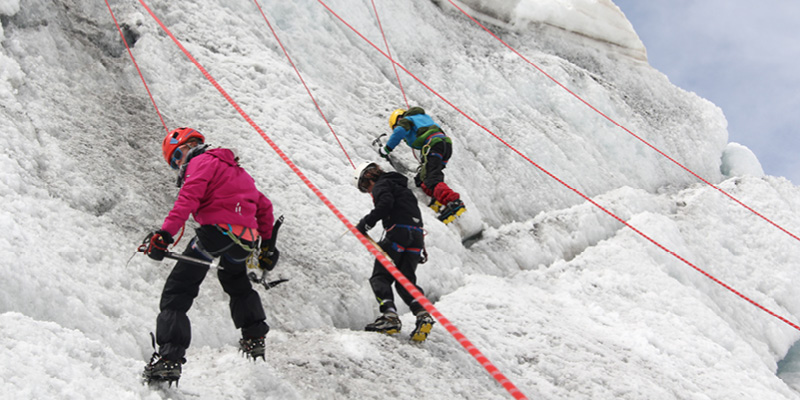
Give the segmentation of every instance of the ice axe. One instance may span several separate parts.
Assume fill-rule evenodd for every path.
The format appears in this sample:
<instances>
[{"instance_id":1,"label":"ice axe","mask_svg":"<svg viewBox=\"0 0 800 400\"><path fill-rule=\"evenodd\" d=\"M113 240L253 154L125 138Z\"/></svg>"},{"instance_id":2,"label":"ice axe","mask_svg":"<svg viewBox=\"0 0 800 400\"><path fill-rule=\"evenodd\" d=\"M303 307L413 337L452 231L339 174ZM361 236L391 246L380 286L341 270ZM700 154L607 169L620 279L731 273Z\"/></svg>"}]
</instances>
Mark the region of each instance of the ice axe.
<instances>
[{"instance_id":1,"label":"ice axe","mask_svg":"<svg viewBox=\"0 0 800 400\"><path fill-rule=\"evenodd\" d=\"M276 286L281 283L288 281L288 279L284 278L280 278L282 279L279 279L267 282L266 280L259 280L257 283L261 284L265 289L265 290L269 290L271 288Z\"/></svg>"},{"instance_id":2,"label":"ice axe","mask_svg":"<svg viewBox=\"0 0 800 400\"><path fill-rule=\"evenodd\" d=\"M259 278L256 272L248 272L248 278L254 283L262 285L267 290L278 285L279 284L288 281L288 279L282 278L277 280L269 281L266 280L267 270L261 268L257 266L258 260L258 256L255 251L249 260L248 258L248 269L261 269L261 275ZM266 247L273 249L275 246L279 229L284 221L284 217L282 214L275 222L273 226L273 230L270 240L266 243ZM251 268L251 262L255 266Z\"/></svg>"},{"instance_id":3,"label":"ice axe","mask_svg":"<svg viewBox=\"0 0 800 400\"><path fill-rule=\"evenodd\" d=\"M383 145L382 141L381 139L388 134L384 133L382 134L381 134L372 141L372 146L377 149L378 147Z\"/></svg>"},{"instance_id":4,"label":"ice axe","mask_svg":"<svg viewBox=\"0 0 800 400\"><path fill-rule=\"evenodd\" d=\"M391 158L388 154L385 157L381 156L380 149L383 145L382 138L388 134L384 133L377 137L371 142L372 146L375 150L381 157L386 159L395 171L399 171L397 167Z\"/></svg>"},{"instance_id":5,"label":"ice axe","mask_svg":"<svg viewBox=\"0 0 800 400\"><path fill-rule=\"evenodd\" d=\"M208 261L187 256L178 253L172 252L166 252L163 257L190 263L197 265L204 266L220 270L225 268L219 265L219 258L216 258L211 261Z\"/></svg>"},{"instance_id":6,"label":"ice axe","mask_svg":"<svg viewBox=\"0 0 800 400\"><path fill-rule=\"evenodd\" d=\"M248 272L248 278L254 283L261 285L267 290L289 280L285 278L276 279L278 280L268 281L266 279L266 270L263 270L260 279L255 272Z\"/></svg>"},{"instance_id":7,"label":"ice axe","mask_svg":"<svg viewBox=\"0 0 800 400\"><path fill-rule=\"evenodd\" d=\"M214 260L210 261L199 259L172 252L166 252L164 257L176 260L216 269L219 270L224 270L224 267L219 265L219 258L215 258ZM271 281L265 281L265 273L260 279L256 277L251 272L248 276L252 282L260 284L267 290L268 290L284 282L288 281L288 279L283 278Z\"/></svg>"},{"instance_id":8,"label":"ice axe","mask_svg":"<svg viewBox=\"0 0 800 400\"><path fill-rule=\"evenodd\" d=\"M217 269L223 269L219 264L219 259L214 259L210 261L199 259L181 254L169 251L165 251L163 257L185 262L197 265L204 266ZM149 235L138 248L136 252L147 254L148 243L150 239Z\"/></svg>"},{"instance_id":9,"label":"ice axe","mask_svg":"<svg viewBox=\"0 0 800 400\"><path fill-rule=\"evenodd\" d=\"M172 252L165 253L165 258L167 258L190 263L197 265L205 266L219 270L224 270L224 267L219 265L219 258L215 258L214 260L210 261L199 259ZM265 281L265 274L259 279L255 277L253 273L249 273L248 276L252 282L260 284L267 290L280 284L281 283L288 281L288 279L282 278L277 280L269 281Z\"/></svg>"}]
</instances>

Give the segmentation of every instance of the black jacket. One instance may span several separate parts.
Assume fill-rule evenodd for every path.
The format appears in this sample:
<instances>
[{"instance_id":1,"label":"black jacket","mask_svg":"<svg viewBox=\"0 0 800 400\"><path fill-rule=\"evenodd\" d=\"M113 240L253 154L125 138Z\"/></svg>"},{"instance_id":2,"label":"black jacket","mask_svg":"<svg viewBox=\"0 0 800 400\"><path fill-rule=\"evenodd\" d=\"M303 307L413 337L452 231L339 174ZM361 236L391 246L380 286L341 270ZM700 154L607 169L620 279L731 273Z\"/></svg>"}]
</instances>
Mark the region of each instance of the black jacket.
<instances>
[{"instance_id":1,"label":"black jacket","mask_svg":"<svg viewBox=\"0 0 800 400\"><path fill-rule=\"evenodd\" d=\"M408 187L408 179L404 176L395 172L384 172L377 180L372 190L373 202L375 207L364 219L369 226L375 226L378 220L382 221L385 230L396 224L419 227L423 226L421 215L416 198L412 192Z\"/></svg>"}]
</instances>

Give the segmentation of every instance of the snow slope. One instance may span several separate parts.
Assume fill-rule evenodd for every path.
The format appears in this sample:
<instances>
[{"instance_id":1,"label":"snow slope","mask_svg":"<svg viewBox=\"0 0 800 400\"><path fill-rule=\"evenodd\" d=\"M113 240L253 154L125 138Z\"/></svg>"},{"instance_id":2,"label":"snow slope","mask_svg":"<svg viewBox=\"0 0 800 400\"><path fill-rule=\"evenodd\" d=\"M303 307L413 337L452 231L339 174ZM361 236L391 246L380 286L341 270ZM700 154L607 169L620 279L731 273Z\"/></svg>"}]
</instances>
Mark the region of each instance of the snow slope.
<instances>
[{"instance_id":1,"label":"snow slope","mask_svg":"<svg viewBox=\"0 0 800 400\"><path fill-rule=\"evenodd\" d=\"M270 325L266 363L249 363L236 352L237 333L229 319L226 297L210 273L190 313L194 338L179 389L154 390L141 386L137 377L148 358L161 288L171 266L133 253L146 233L160 225L178 191L159 151L165 131L103 2L0 0L0 167L0 331L0 398L382 399L411 397L485 399L510 397L439 324L424 346L405 343L414 318L403 308L403 337L386 337L360 331L378 313L367 282L373 258L345 228L191 64L135 0L110 2L168 128L191 125L205 134L210 144L238 148L245 166L286 219L279 241L283 260L272 276L291 280L262 294ZM797 399L800 380L790 372L777 377L778 366L800 332L729 292L632 231L514 153L408 76L400 75L408 98L437 118L454 140L455 154L445 173L486 226L483 239L466 249L457 234L424 209L430 261L418 269L419 281L434 304L530 399ZM791 282L797 282L800 243L704 184L592 110L508 50L445 1L378 2L382 22L395 59L432 88L548 171L665 246L760 304L796 323L800 307ZM724 115L714 104L671 85L666 77L646 64L642 45L619 10L609 0L465 1L505 41L588 102L671 157L794 233L800 230L798 189L786 180L765 176L750 150L728 142ZM370 209L370 199L350 185L352 166L314 106L253 2L242 0L147 2L198 61L353 223ZM313 0L259 2L354 163L375 157L368 142L386 130L388 113L405 104L390 63ZM326 3L374 43L383 43L370 0L332 0ZM400 161L413 168L414 156L401 146Z\"/></svg>"}]
</instances>

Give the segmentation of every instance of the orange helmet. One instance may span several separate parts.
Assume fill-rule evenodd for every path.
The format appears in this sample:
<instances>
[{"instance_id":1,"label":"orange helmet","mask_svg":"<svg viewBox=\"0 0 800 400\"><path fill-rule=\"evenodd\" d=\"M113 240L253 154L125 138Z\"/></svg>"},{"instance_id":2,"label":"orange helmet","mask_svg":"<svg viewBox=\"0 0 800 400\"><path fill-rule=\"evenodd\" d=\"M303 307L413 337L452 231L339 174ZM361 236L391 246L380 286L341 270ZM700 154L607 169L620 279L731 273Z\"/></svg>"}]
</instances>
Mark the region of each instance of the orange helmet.
<instances>
[{"instance_id":1,"label":"orange helmet","mask_svg":"<svg viewBox=\"0 0 800 400\"><path fill-rule=\"evenodd\" d=\"M173 163L171 159L175 150L184 144L189 140L193 138L199 139L201 143L205 140L204 136L199 132L191 128L181 127L169 132L162 142L162 151L165 161L174 168Z\"/></svg>"},{"instance_id":2,"label":"orange helmet","mask_svg":"<svg viewBox=\"0 0 800 400\"><path fill-rule=\"evenodd\" d=\"M392 112L392 113L389 118L389 121L390 129L394 129L398 119L402 117L405 114L406 110L402 109L397 109Z\"/></svg>"}]
</instances>

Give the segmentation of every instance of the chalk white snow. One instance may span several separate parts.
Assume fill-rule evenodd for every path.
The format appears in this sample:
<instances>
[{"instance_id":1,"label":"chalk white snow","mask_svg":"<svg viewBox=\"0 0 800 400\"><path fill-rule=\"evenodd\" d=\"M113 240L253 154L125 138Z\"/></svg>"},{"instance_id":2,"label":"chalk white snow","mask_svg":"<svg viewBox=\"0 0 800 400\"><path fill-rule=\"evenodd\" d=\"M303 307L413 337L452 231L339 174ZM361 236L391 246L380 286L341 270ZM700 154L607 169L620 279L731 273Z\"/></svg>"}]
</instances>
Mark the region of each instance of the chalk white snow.
<instances>
[{"instance_id":1,"label":"chalk white snow","mask_svg":"<svg viewBox=\"0 0 800 400\"><path fill-rule=\"evenodd\" d=\"M160 155L165 131L104 3L61 0L0 1L0 397L11 399L184 399L385 399L389 398L504 399L511 396L439 325L422 346L407 343L414 317L402 307L403 333L395 338L362 331L378 314L368 281L374 258L186 58L136 0L110 1L168 129L189 125L201 131L212 145L237 148L248 171L286 219L279 241L282 260L270 277L291 280L261 294L272 330L267 337L267 362L250 362L237 353L239 334L230 320L227 300L213 273L208 275L191 310L193 339L178 389L156 390L140 385L139 376L149 357L161 289L172 264L133 254L146 233L159 227L177 195L173 174ZM800 242L707 185L591 109L510 51L444 0L376 2L393 56L428 86L538 164L546 173L524 160L407 75L400 73L410 104L423 106L455 141L445 179L464 196L469 215L482 217L484 237L469 248L422 203L430 261L418 268L419 282L432 302L530 399L800 399L800 365L786 356L800 332L732 293L631 230L547 174L552 174L660 244L775 313L797 324ZM679 88L647 64L643 46L622 13L609 0L461 1L462 5L526 57L599 110L692 171L795 234L800 232L800 190L785 179L765 176L752 151L728 141L724 113L710 102ZM146 2L200 63L352 223L369 211L372 200L351 185L352 166L309 97L251 0L209 0L202 2ZM376 158L369 142L387 129L388 113L405 104L391 64L314 0L259 1L353 162ZM324 2L374 43L384 46L370 0L331 0ZM395 151L403 165L414 168L415 158L404 144ZM176 251L183 250L196 224L191 221Z\"/></svg>"}]
</instances>

